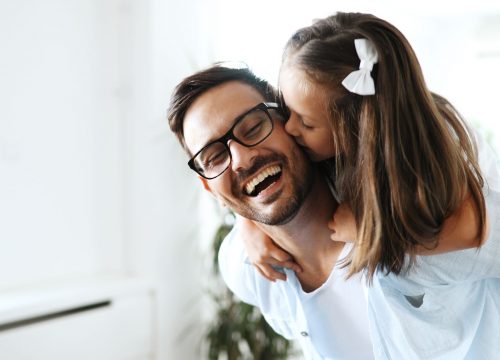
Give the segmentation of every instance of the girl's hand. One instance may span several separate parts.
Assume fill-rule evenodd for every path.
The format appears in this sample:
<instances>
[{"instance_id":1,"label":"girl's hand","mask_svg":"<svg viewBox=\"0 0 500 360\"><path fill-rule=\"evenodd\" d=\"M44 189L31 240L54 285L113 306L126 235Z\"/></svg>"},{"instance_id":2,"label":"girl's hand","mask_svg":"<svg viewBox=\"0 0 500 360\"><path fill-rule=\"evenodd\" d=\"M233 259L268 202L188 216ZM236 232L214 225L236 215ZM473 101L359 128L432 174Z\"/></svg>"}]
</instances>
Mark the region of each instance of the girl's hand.
<instances>
[{"instance_id":1,"label":"girl's hand","mask_svg":"<svg viewBox=\"0 0 500 360\"><path fill-rule=\"evenodd\" d=\"M330 230L332 230L331 238L333 241L348 242L354 242L356 238L356 233L357 231L354 216L348 204L344 202L345 203L340 204L333 215L333 219L329 221L328 226Z\"/></svg>"},{"instance_id":2,"label":"girl's hand","mask_svg":"<svg viewBox=\"0 0 500 360\"><path fill-rule=\"evenodd\" d=\"M272 267L281 267L288 268L296 272L301 272L302 270L298 264L294 260L291 255L274 243L272 239L253 224L253 222L247 219L243 219L243 223L241 227L243 240L248 257L251 262L256 268L262 276L271 281L282 280L286 280L286 275L282 272Z\"/></svg>"}]
</instances>

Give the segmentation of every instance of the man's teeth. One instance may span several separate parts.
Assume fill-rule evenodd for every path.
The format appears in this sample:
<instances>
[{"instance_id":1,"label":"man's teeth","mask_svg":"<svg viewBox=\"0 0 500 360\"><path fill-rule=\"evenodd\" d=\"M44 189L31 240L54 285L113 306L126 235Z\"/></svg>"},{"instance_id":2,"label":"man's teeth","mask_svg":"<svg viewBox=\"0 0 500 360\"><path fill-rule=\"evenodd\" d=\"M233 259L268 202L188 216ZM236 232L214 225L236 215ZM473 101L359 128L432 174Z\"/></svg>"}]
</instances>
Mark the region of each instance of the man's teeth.
<instances>
[{"instance_id":1,"label":"man's teeth","mask_svg":"<svg viewBox=\"0 0 500 360\"><path fill-rule=\"evenodd\" d=\"M256 186L269 176L272 176L278 174L281 170L282 169L278 166L274 166L267 168L256 176L256 177L247 183L245 187L245 190L247 194L251 194L255 189Z\"/></svg>"}]
</instances>

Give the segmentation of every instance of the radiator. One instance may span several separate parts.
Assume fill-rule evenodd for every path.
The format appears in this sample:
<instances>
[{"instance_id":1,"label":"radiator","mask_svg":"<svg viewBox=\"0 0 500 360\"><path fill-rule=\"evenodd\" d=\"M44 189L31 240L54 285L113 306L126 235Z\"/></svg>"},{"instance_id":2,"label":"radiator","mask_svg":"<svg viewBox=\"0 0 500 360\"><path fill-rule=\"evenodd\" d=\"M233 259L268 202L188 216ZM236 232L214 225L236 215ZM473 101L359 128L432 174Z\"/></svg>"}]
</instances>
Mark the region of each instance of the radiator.
<instances>
[{"instance_id":1,"label":"radiator","mask_svg":"<svg viewBox=\"0 0 500 360\"><path fill-rule=\"evenodd\" d=\"M139 360L154 359L154 323L155 295L153 286L144 280L136 279L118 279L94 280L73 282L4 293L0 293L0 360Z\"/></svg>"}]
</instances>

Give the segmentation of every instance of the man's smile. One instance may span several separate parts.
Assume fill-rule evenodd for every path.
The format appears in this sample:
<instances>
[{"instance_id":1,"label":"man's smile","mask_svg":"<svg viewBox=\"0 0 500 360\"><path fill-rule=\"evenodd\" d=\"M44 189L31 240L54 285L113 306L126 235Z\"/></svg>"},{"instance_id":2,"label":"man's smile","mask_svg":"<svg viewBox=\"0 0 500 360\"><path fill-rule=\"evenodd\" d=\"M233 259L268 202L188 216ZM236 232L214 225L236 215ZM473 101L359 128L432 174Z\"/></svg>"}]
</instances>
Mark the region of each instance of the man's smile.
<instances>
[{"instance_id":1,"label":"man's smile","mask_svg":"<svg viewBox=\"0 0 500 360\"><path fill-rule=\"evenodd\" d=\"M244 192L246 195L254 197L259 195L263 191L279 180L281 176L282 170L280 165L272 165L268 166L261 170L247 182L244 186Z\"/></svg>"}]
</instances>

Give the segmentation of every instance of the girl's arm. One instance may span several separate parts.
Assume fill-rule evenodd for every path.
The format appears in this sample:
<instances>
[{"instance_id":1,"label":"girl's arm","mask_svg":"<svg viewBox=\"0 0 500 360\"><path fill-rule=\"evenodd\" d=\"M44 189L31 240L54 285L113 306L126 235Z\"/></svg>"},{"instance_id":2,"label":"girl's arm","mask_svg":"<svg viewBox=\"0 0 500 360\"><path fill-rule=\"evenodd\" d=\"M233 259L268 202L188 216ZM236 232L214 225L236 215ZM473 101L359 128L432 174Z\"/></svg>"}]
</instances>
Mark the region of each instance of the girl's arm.
<instances>
[{"instance_id":1,"label":"girl's arm","mask_svg":"<svg viewBox=\"0 0 500 360\"><path fill-rule=\"evenodd\" d=\"M468 196L457 210L449 217L445 221L441 232L438 237L437 247L427 248L421 245L416 247L416 255L434 255L454 251L467 249L482 246L486 240L489 232L489 227L488 218L486 218L486 230L484 236L480 239L478 239L479 224L476 206L472 198ZM347 203L342 203L339 206L328 225L332 232L331 239L335 241L350 242L355 241L356 233L356 224L351 209Z\"/></svg>"},{"instance_id":2,"label":"girl's arm","mask_svg":"<svg viewBox=\"0 0 500 360\"><path fill-rule=\"evenodd\" d=\"M471 196L467 196L461 206L449 217L445 221L441 232L438 237L437 247L428 249L421 245L417 246L416 251L416 255L434 255L454 251L472 248L484 245L489 233L489 226L488 217L486 217L486 230L483 237L479 238L479 224L476 206Z\"/></svg>"},{"instance_id":3,"label":"girl's arm","mask_svg":"<svg viewBox=\"0 0 500 360\"><path fill-rule=\"evenodd\" d=\"M241 230L235 236L243 241L250 262L254 265L261 275L271 281L282 280L286 280L286 275L282 272L275 269L275 267L281 267L288 268L296 272L302 271L299 265L297 265L291 255L274 243L272 239L255 225L252 221L245 218L239 218L240 224L239 229Z\"/></svg>"}]
</instances>

